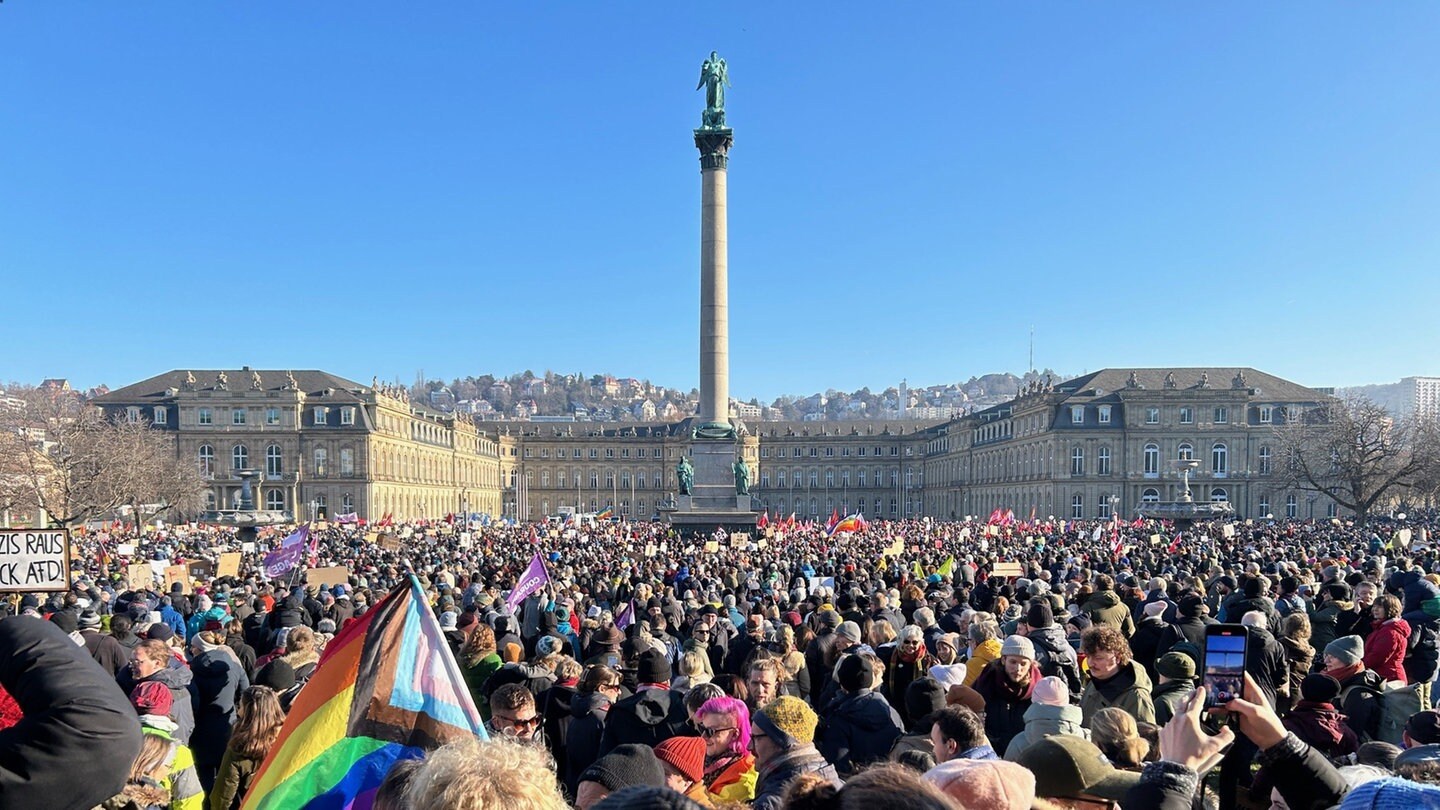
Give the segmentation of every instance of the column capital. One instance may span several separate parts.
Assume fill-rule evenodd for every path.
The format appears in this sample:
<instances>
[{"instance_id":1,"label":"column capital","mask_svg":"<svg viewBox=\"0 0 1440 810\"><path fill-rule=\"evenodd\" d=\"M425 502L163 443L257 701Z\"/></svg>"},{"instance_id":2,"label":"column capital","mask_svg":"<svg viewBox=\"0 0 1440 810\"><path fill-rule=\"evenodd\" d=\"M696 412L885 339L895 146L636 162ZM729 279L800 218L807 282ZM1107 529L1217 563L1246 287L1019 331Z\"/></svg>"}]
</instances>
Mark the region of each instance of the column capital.
<instances>
[{"instance_id":1,"label":"column capital","mask_svg":"<svg viewBox=\"0 0 1440 810\"><path fill-rule=\"evenodd\" d=\"M701 170L726 169L728 165L728 152L733 143L733 130L726 128L702 128L694 130L695 144L700 153Z\"/></svg>"}]
</instances>

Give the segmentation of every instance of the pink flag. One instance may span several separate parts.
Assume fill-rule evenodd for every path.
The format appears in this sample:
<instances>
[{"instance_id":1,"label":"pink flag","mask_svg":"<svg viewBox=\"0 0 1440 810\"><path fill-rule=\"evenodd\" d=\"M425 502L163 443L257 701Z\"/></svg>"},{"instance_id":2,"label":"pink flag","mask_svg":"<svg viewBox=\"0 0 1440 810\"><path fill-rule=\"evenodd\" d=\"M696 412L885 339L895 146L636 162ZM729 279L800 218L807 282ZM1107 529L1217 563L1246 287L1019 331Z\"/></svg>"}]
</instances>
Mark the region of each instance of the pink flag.
<instances>
[{"instance_id":1,"label":"pink flag","mask_svg":"<svg viewBox=\"0 0 1440 810\"><path fill-rule=\"evenodd\" d=\"M306 550L306 542L310 536L309 524L303 526L282 541L280 547L266 555L263 560L263 568L266 576L273 578L281 577L290 572L300 561Z\"/></svg>"}]
</instances>

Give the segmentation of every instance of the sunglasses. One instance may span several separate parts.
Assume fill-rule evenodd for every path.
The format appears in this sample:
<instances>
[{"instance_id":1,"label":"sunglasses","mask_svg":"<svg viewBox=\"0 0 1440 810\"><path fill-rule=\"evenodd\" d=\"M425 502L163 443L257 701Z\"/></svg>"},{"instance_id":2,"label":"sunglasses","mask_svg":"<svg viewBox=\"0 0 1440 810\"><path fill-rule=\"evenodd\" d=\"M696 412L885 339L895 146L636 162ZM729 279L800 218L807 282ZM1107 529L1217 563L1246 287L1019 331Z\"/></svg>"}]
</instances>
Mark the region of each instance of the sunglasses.
<instances>
[{"instance_id":1,"label":"sunglasses","mask_svg":"<svg viewBox=\"0 0 1440 810\"><path fill-rule=\"evenodd\" d=\"M719 735L727 731L736 730L737 727L713 728L702 726L698 729L701 736L708 739Z\"/></svg>"}]
</instances>

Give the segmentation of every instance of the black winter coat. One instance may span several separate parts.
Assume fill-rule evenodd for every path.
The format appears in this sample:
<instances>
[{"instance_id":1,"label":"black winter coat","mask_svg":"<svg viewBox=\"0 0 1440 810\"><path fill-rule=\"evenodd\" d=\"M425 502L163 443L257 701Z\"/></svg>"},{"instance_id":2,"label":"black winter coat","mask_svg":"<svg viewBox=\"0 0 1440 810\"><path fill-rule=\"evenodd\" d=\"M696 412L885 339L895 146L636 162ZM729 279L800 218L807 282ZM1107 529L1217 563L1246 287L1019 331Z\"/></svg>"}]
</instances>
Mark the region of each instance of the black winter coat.
<instances>
[{"instance_id":1,"label":"black winter coat","mask_svg":"<svg viewBox=\"0 0 1440 810\"><path fill-rule=\"evenodd\" d=\"M885 759L894 743L901 735L903 731L899 715L881 695L868 689L841 697L824 711L817 733L817 748L842 777L856 772L866 765Z\"/></svg>"},{"instance_id":2,"label":"black winter coat","mask_svg":"<svg viewBox=\"0 0 1440 810\"><path fill-rule=\"evenodd\" d=\"M672 737L687 735L689 716L684 704L684 694L673 690L648 689L618 702L611 709L606 719L600 750L600 756L607 754L620 744L634 743L652 747Z\"/></svg>"},{"instance_id":3,"label":"black winter coat","mask_svg":"<svg viewBox=\"0 0 1440 810\"><path fill-rule=\"evenodd\" d=\"M567 757L563 768L559 772L570 796L574 797L580 775L600 757L600 750L608 713L614 703L600 693L576 693L572 696L570 707L570 723L565 732L565 745L567 749Z\"/></svg>"},{"instance_id":4,"label":"black winter coat","mask_svg":"<svg viewBox=\"0 0 1440 810\"><path fill-rule=\"evenodd\" d=\"M53 623L32 617L19 616L0 619L0 686L10 693L25 715L18 724L0 732L0 807L92 808L120 792L126 783L130 767L141 746L140 727L127 697L93 659Z\"/></svg>"}]
</instances>

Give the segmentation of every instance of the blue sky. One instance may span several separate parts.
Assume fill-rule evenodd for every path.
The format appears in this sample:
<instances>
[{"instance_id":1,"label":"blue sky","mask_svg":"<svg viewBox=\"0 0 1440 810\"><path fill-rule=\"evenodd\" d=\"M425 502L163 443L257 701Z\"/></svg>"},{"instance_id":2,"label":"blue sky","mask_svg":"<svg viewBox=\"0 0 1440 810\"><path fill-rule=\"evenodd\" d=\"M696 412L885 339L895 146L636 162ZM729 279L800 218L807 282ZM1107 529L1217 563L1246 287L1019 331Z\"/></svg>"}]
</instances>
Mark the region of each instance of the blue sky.
<instances>
[{"instance_id":1,"label":"blue sky","mask_svg":"<svg viewBox=\"0 0 1440 810\"><path fill-rule=\"evenodd\" d=\"M0 271L10 311L0 323L0 380L68 376L79 385L124 384L173 367L323 368L359 380L543 370L622 373L689 388L697 383L699 166L689 130L700 123L699 63L714 48L730 62L730 218L732 394L747 398L898 383L931 384L1024 367L1033 324L1037 365L1075 373L1107 366L1251 365L1311 385L1358 384L1440 372L1440 81L1440 3L749 4L390 2L83 2L11 0L0 5Z\"/></svg>"}]
</instances>

